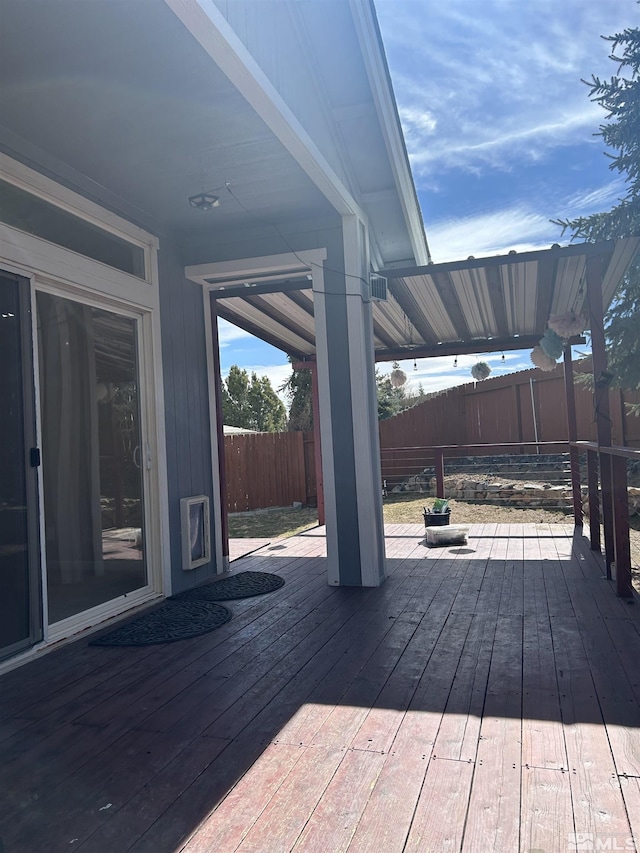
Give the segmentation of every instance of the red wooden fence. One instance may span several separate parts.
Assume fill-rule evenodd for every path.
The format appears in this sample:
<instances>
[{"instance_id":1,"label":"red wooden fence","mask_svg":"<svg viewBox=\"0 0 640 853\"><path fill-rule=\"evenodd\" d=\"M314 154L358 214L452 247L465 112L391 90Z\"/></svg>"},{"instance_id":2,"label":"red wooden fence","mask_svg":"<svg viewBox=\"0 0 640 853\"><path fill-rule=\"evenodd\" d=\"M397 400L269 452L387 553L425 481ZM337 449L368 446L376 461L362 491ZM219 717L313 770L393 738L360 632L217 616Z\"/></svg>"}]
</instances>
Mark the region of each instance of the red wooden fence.
<instances>
[{"instance_id":1,"label":"red wooden fence","mask_svg":"<svg viewBox=\"0 0 640 853\"><path fill-rule=\"evenodd\" d=\"M567 419L562 367L548 373L532 370L463 385L446 391L394 417L380 423L381 448L414 447L460 444L492 444L525 441L558 441L567 439ZM610 390L613 444L640 448L640 419L625 412L625 403L640 403L640 393ZM595 440L593 393L587 386L575 384L578 434L579 440Z\"/></svg>"},{"instance_id":2,"label":"red wooden fence","mask_svg":"<svg viewBox=\"0 0 640 853\"><path fill-rule=\"evenodd\" d=\"M382 476L391 475L407 465L407 449L411 448L411 468L415 473L433 463L426 449L432 446L564 441L568 438L563 373L560 367L549 373L531 370L456 387L434 397L393 418L380 422L380 442L383 453ZM225 435L225 451L228 487L228 510L234 512L276 506L286 506L298 501L304 504L316 505L316 485L313 432ZM640 393L610 390L613 444L640 449L640 418L626 413L624 403L640 403ZM578 440L593 441L596 437L592 391L587 386L575 384ZM577 371L587 369L577 364Z\"/></svg>"},{"instance_id":3,"label":"red wooden fence","mask_svg":"<svg viewBox=\"0 0 640 853\"><path fill-rule=\"evenodd\" d=\"M284 432L228 435L224 438L227 481L228 512L236 512L275 506L289 506L296 502L306 504L315 502L315 469L313 461L313 433Z\"/></svg>"}]
</instances>

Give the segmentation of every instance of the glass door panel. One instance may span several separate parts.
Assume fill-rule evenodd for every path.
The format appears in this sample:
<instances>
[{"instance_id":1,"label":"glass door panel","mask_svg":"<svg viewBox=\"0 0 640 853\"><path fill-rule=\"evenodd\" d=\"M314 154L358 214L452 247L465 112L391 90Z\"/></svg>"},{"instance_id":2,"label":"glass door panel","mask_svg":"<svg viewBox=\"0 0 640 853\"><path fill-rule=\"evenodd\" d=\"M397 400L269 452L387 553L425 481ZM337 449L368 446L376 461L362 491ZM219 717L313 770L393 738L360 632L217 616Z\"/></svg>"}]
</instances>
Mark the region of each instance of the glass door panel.
<instances>
[{"instance_id":1,"label":"glass door panel","mask_svg":"<svg viewBox=\"0 0 640 853\"><path fill-rule=\"evenodd\" d=\"M143 464L146 458L141 433L136 320L40 291L37 295L39 361L48 607L50 625L144 587L148 582L144 545Z\"/></svg>"},{"instance_id":2,"label":"glass door panel","mask_svg":"<svg viewBox=\"0 0 640 853\"><path fill-rule=\"evenodd\" d=\"M32 370L29 301L29 283L25 280L0 271L0 397L3 415L0 419L0 659L31 645L41 637L39 568L37 530L36 474L30 463L30 450L34 447L33 463L38 462L35 447L35 423L33 415L33 375Z\"/></svg>"}]
</instances>

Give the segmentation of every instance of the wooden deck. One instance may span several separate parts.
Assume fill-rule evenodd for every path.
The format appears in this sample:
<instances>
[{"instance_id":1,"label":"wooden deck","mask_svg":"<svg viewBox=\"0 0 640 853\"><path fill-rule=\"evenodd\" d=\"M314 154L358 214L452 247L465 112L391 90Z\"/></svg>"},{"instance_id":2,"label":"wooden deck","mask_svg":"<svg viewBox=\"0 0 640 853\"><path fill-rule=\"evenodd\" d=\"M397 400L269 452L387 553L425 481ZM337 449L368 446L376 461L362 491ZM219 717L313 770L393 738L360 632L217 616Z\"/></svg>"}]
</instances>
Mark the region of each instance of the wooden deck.
<instances>
[{"instance_id":1,"label":"wooden deck","mask_svg":"<svg viewBox=\"0 0 640 853\"><path fill-rule=\"evenodd\" d=\"M569 527L542 525L472 527L468 548L425 549L417 526L387 527L390 578L379 590L329 588L325 581L324 539L318 530L270 545L234 564L234 570L257 569L282 573L287 585L269 596L231 603L234 620L205 637L163 646L128 649L89 647L83 639L1 678L0 757L0 849L6 853L76 851L83 853L281 851L389 853L396 851L467 851L471 853L562 853L573 850L640 850L640 608L617 600L596 559Z\"/></svg>"},{"instance_id":2,"label":"wooden deck","mask_svg":"<svg viewBox=\"0 0 640 853\"><path fill-rule=\"evenodd\" d=\"M271 539L261 538L255 538L239 539L229 539L229 556L230 562L234 562L250 554L263 548L271 543ZM237 569L234 566L234 571Z\"/></svg>"}]
</instances>

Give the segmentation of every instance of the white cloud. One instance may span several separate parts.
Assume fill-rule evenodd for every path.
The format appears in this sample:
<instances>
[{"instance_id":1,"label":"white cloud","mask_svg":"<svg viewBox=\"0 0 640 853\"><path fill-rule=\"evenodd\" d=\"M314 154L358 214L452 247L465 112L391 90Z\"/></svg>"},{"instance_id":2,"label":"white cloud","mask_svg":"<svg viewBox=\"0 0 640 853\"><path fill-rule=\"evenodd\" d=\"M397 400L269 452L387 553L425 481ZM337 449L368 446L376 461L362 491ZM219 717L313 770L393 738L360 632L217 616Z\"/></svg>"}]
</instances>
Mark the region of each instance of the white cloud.
<instances>
[{"instance_id":1,"label":"white cloud","mask_svg":"<svg viewBox=\"0 0 640 853\"><path fill-rule=\"evenodd\" d=\"M481 165L507 170L518 160L523 157L533 160L541 158L548 149L575 143L576 139L592 132L598 122L593 105L586 107L581 107L574 112L562 111L546 116L546 121L536 120L537 116L505 117L498 127L484 123L474 126L473 120L468 122L464 132L454 139L447 135L434 145L432 140L421 139L419 145L411 147L408 140L411 164L418 177L434 163L440 168L461 167L473 171Z\"/></svg>"},{"instance_id":2,"label":"white cloud","mask_svg":"<svg viewBox=\"0 0 640 853\"><path fill-rule=\"evenodd\" d=\"M587 189L576 194L566 200L565 207L566 213L563 215L572 216L590 215L590 213L608 209L619 201L626 193L626 183L623 178L618 178L594 190Z\"/></svg>"},{"instance_id":3,"label":"white cloud","mask_svg":"<svg viewBox=\"0 0 640 853\"><path fill-rule=\"evenodd\" d=\"M478 257L507 252L512 249L519 252L548 247L558 239L559 233L557 226L550 224L548 217L532 210L528 210L524 205L517 205L510 208L436 222L429 226L429 241L434 261L438 263L463 259L471 255Z\"/></svg>"},{"instance_id":4,"label":"white cloud","mask_svg":"<svg viewBox=\"0 0 640 853\"><path fill-rule=\"evenodd\" d=\"M249 333L221 318L218 321L218 329L219 343L220 347L225 347L237 340L243 338L249 338L254 337Z\"/></svg>"},{"instance_id":5,"label":"white cloud","mask_svg":"<svg viewBox=\"0 0 640 853\"><path fill-rule=\"evenodd\" d=\"M614 205L624 192L624 180L616 179L597 189L586 189L567 198L553 199L542 199L543 213L536 208L534 199L515 203L511 206L477 213L459 218L455 217L431 223L428 230L429 242L434 261L438 263L464 259L471 255L478 257L504 253L511 250L521 252L550 247L553 243L568 242L569 235L562 235L559 227L551 222L551 217L570 218L588 215Z\"/></svg>"},{"instance_id":6,"label":"white cloud","mask_svg":"<svg viewBox=\"0 0 640 853\"><path fill-rule=\"evenodd\" d=\"M421 187L445 168L460 168L475 172L489 168L509 170L524 158L536 161L559 146L588 141L606 113L588 100L588 88L580 81L593 73L606 77L616 72L608 56L610 48L599 36L619 31L634 22L634 2L586 3L582 0L527 0L527 4L504 0L449 0L445 3L413 2L409 0L375 0L400 112L417 183Z\"/></svg>"},{"instance_id":7,"label":"white cloud","mask_svg":"<svg viewBox=\"0 0 640 853\"><path fill-rule=\"evenodd\" d=\"M428 135L433 134L436 128L437 121L432 112L406 107L399 107L399 115L407 142L414 134L421 134Z\"/></svg>"}]
</instances>

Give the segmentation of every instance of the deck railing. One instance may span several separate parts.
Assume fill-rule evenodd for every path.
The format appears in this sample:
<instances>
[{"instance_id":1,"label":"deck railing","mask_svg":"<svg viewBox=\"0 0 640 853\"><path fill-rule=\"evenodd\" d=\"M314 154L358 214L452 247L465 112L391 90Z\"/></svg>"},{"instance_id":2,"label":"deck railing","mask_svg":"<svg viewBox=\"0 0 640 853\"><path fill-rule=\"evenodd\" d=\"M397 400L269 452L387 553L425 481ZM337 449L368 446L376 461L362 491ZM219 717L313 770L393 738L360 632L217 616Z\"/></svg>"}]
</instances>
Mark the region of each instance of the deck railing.
<instances>
[{"instance_id":1,"label":"deck railing","mask_svg":"<svg viewBox=\"0 0 640 853\"><path fill-rule=\"evenodd\" d=\"M593 442L577 441L570 444L580 454L586 453L590 541L592 550L601 550L601 520L603 524L607 577L611 579L615 575L617 593L623 597L632 597L630 529L629 523L628 476L628 460L640 462L640 450L617 446L603 447Z\"/></svg>"},{"instance_id":2,"label":"deck railing","mask_svg":"<svg viewBox=\"0 0 640 853\"><path fill-rule=\"evenodd\" d=\"M419 476L426 469L433 468L436 482L436 497L445 497L445 459L450 466L453 460L468 457L523 456L528 453L544 458L548 455L567 454L567 462L569 458L569 444L566 440L556 442L529 442L482 444L426 446L385 448L381 448L381 471L384 489L389 492L413 477ZM536 466L536 475L551 474L551 470Z\"/></svg>"},{"instance_id":3,"label":"deck railing","mask_svg":"<svg viewBox=\"0 0 640 853\"><path fill-rule=\"evenodd\" d=\"M563 485L566 498L565 509L572 510L575 526L583 526L583 494L587 493L589 512L589 537L592 550L601 551L601 520L604 528L605 555L607 578L615 578L618 595L628 598L633 595L631 576L631 555L627 466L629 460L640 460L640 451L619 446L601 447L591 441L521 442L516 443L398 447L381 449L381 468L383 491L389 493L399 489L429 491L431 478L435 476L435 496L444 498L453 496L445 493L445 474L447 466L453 473L456 458L473 456L474 464L464 473L483 475L481 457L511 456L516 457L527 455L530 466L533 455L544 460L550 455L564 455L564 464L547 467L533 463L534 471L523 466L520 473L528 479L550 481ZM506 478L498 463L492 473L506 479L517 479L511 465ZM508 497L500 497L498 492L482 501L513 503ZM586 466L586 489L581 474L581 459ZM475 500L466 496L462 500Z\"/></svg>"}]
</instances>

